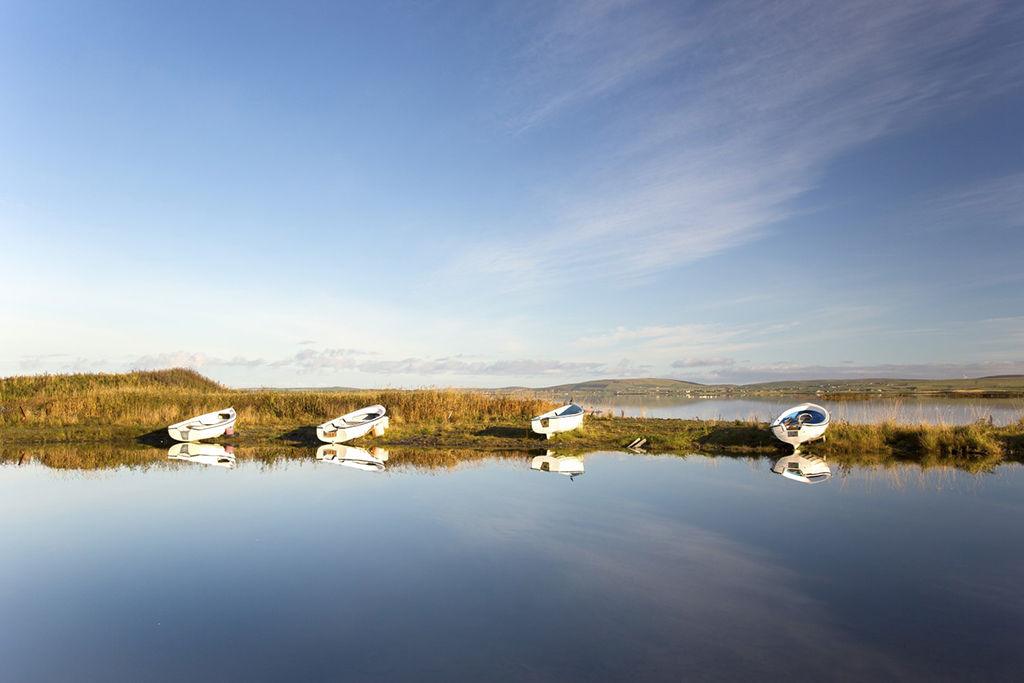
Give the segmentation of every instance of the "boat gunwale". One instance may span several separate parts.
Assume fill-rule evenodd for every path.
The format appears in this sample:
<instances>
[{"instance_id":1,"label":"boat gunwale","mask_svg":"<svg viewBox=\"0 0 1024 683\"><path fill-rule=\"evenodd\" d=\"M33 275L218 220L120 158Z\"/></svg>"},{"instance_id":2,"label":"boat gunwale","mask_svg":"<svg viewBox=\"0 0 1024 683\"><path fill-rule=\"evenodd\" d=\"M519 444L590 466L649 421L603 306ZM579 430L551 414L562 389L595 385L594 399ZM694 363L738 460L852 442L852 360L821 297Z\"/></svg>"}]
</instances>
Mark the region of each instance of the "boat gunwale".
<instances>
[{"instance_id":1,"label":"boat gunwale","mask_svg":"<svg viewBox=\"0 0 1024 683\"><path fill-rule=\"evenodd\" d=\"M555 419L564 419L573 418L585 415L585 411L582 407L574 403L570 403L537 416L531 418L531 422L546 419L550 420ZM573 406L579 409L578 411L568 412L560 414L556 411L566 408L574 407Z\"/></svg>"}]
</instances>

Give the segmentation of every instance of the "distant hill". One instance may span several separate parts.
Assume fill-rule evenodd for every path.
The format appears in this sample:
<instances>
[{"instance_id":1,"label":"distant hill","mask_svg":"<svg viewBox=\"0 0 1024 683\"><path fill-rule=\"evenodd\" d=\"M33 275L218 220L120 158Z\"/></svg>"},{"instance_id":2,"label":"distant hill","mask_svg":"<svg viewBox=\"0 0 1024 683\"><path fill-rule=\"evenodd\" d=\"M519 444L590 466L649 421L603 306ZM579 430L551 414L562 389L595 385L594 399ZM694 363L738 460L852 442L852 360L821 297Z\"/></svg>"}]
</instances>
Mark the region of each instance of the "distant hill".
<instances>
[{"instance_id":1,"label":"distant hill","mask_svg":"<svg viewBox=\"0 0 1024 683\"><path fill-rule=\"evenodd\" d=\"M554 393L610 394L639 393L649 394L656 393L681 393L706 388L706 385L686 381L671 379L645 378L643 379L607 379L595 380L579 383L573 383L535 389L532 391Z\"/></svg>"},{"instance_id":2,"label":"distant hill","mask_svg":"<svg viewBox=\"0 0 1024 683\"><path fill-rule=\"evenodd\" d=\"M899 395L926 394L997 394L1016 395L1024 393L1024 375L1003 375L979 378L930 380L889 378L795 380L766 382L741 385L708 385L679 380L650 378L638 379L604 379L532 389L536 393L596 395L655 394L748 394L849 394L876 395L880 394Z\"/></svg>"},{"instance_id":3,"label":"distant hill","mask_svg":"<svg viewBox=\"0 0 1024 683\"><path fill-rule=\"evenodd\" d=\"M960 379L912 379L892 378L830 379L795 381L778 381L743 385L737 390L748 393L767 392L774 393L807 393L811 392L834 393L894 394L947 393L966 394L1003 393L1014 394L1024 393L1024 375L1005 375L978 378Z\"/></svg>"}]
</instances>

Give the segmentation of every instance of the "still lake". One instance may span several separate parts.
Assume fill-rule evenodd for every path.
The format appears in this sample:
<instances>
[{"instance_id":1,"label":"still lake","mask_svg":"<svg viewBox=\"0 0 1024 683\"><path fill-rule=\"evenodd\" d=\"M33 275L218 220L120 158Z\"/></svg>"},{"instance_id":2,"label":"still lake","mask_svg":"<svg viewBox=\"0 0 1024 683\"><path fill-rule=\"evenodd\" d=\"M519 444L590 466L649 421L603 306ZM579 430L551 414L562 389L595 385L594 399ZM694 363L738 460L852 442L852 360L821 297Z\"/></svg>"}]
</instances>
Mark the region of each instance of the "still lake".
<instances>
[{"instance_id":1,"label":"still lake","mask_svg":"<svg viewBox=\"0 0 1024 683\"><path fill-rule=\"evenodd\" d=\"M1002 426L1020 421L1024 416L1024 398L960 399L917 397L847 401L834 401L817 398L812 395L787 397L698 398L621 395L609 397L577 397L579 402L587 408L635 417L725 420L757 420L769 423L786 408L807 401L817 403L829 409L834 419L871 424L887 421L903 424L960 425L991 419L994 424Z\"/></svg>"},{"instance_id":2,"label":"still lake","mask_svg":"<svg viewBox=\"0 0 1024 683\"><path fill-rule=\"evenodd\" d=\"M384 472L366 472L315 461L311 451L267 464L239 457L233 469L166 460L162 453L150 464L94 470L58 469L39 452L3 456L0 474L0 675L3 681L269 681L273 680L458 681L898 680L903 681L1019 680L1024 661L1024 467L1009 464L979 476L947 469L833 469L837 474L819 485L802 484L772 473L773 460L594 453L583 457L586 472L573 478L531 469L530 454L484 456L463 464L427 467L393 452Z\"/></svg>"}]
</instances>

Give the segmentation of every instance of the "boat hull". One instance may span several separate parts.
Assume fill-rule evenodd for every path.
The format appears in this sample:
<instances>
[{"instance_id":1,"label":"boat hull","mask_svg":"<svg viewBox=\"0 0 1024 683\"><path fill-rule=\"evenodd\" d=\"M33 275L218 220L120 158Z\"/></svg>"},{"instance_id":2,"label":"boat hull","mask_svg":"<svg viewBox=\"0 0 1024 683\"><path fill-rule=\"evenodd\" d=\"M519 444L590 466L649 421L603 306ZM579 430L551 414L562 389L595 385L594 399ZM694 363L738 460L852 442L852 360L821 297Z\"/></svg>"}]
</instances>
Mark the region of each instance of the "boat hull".
<instances>
[{"instance_id":1,"label":"boat hull","mask_svg":"<svg viewBox=\"0 0 1024 683\"><path fill-rule=\"evenodd\" d=\"M778 439L797 448L800 444L822 439L830 424L831 419L829 412L823 407L815 404L805 403L786 410L770 424L770 431Z\"/></svg>"},{"instance_id":2,"label":"boat hull","mask_svg":"<svg viewBox=\"0 0 1024 683\"><path fill-rule=\"evenodd\" d=\"M776 425L771 428L772 433L776 438L785 443L797 446L804 443L821 439L828 427L828 423L823 425L810 427L805 426L795 430L791 430L783 425Z\"/></svg>"},{"instance_id":3,"label":"boat hull","mask_svg":"<svg viewBox=\"0 0 1024 683\"><path fill-rule=\"evenodd\" d=\"M388 416L382 415L378 418L356 426L341 427L332 422L319 425L316 430L318 439L326 443L341 443L358 438L372 432L376 435L382 434L389 425Z\"/></svg>"},{"instance_id":4,"label":"boat hull","mask_svg":"<svg viewBox=\"0 0 1024 683\"><path fill-rule=\"evenodd\" d=\"M574 430L582 425L584 414L583 409L573 403L535 417L531 420L531 428L533 432L545 435L548 439L555 434ZM570 414L560 414L567 410Z\"/></svg>"},{"instance_id":5,"label":"boat hull","mask_svg":"<svg viewBox=\"0 0 1024 683\"><path fill-rule=\"evenodd\" d=\"M186 420L175 424L168 427L168 433L171 438L180 442L193 442L215 438L224 435L228 430L233 428L238 416L232 407L224 411L218 411Z\"/></svg>"}]
</instances>

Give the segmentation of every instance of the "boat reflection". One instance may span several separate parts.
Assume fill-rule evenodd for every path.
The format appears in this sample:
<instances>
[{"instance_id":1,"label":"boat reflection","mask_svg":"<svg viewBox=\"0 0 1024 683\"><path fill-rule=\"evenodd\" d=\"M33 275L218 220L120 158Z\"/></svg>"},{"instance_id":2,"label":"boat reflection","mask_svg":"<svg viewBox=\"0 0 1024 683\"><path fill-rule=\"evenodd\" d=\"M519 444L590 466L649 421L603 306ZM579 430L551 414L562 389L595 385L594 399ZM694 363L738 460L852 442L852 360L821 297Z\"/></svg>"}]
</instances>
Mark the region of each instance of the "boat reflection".
<instances>
[{"instance_id":1,"label":"boat reflection","mask_svg":"<svg viewBox=\"0 0 1024 683\"><path fill-rule=\"evenodd\" d=\"M565 475L570 477L573 481L575 476L584 474L584 464L581 458L573 456L559 456L548 450L545 455L534 457L531 462L531 469L536 471L551 472Z\"/></svg>"},{"instance_id":2,"label":"boat reflection","mask_svg":"<svg viewBox=\"0 0 1024 683\"><path fill-rule=\"evenodd\" d=\"M380 472L385 469L384 463L388 458L388 450L373 448L373 453L361 448L336 444L326 444L317 448L316 459L321 462L336 464L359 470Z\"/></svg>"},{"instance_id":3,"label":"boat reflection","mask_svg":"<svg viewBox=\"0 0 1024 683\"><path fill-rule=\"evenodd\" d=\"M824 459L816 456L795 453L780 459L774 464L772 471L794 481L811 484L820 483L832 477L832 472Z\"/></svg>"},{"instance_id":4,"label":"boat reflection","mask_svg":"<svg viewBox=\"0 0 1024 683\"><path fill-rule=\"evenodd\" d=\"M235 458L232 446L224 446L216 444L189 442L175 444L168 451L168 459L190 462L210 466L223 467L231 470L235 464Z\"/></svg>"}]
</instances>

